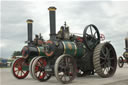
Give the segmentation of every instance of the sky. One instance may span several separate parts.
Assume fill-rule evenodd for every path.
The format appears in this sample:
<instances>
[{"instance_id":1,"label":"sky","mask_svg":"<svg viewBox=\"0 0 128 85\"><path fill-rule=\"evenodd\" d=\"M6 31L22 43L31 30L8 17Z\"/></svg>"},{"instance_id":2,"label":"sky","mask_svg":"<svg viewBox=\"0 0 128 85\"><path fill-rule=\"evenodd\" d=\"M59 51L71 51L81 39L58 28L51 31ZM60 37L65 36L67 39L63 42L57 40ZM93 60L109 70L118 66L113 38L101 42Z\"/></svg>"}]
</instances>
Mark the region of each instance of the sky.
<instances>
[{"instance_id":1,"label":"sky","mask_svg":"<svg viewBox=\"0 0 128 85\"><path fill-rule=\"evenodd\" d=\"M40 33L42 34L44 39L47 40L49 39L49 34L50 30L49 25L49 14L48 7L50 6L54 6L57 8L56 13L56 30L58 31L60 28L64 23L66 21L68 26L70 27L70 32L73 33L79 33L83 34L84 29L87 25L92 24L96 25L100 32L101 33L105 35L105 41L103 42L110 41L111 41L111 43L114 47L117 53L117 56L120 56L125 51L124 48L125 48L124 39L125 38L128 31L128 1L92 1L94 0L88 1L81 1L83 0L78 1L76 0L66 1L46 0L48 1L40 0L33 1L27 0L29 1L13 0L15 1L9 0L3 0L5 1L1 1L1 16L0 27L1 25L0 34L0 57L7 58L11 57L12 53L15 51L21 51L22 47L26 45L25 42L27 39L27 25L26 20L28 19L32 19L34 20L33 25L33 39L35 35Z\"/></svg>"}]
</instances>

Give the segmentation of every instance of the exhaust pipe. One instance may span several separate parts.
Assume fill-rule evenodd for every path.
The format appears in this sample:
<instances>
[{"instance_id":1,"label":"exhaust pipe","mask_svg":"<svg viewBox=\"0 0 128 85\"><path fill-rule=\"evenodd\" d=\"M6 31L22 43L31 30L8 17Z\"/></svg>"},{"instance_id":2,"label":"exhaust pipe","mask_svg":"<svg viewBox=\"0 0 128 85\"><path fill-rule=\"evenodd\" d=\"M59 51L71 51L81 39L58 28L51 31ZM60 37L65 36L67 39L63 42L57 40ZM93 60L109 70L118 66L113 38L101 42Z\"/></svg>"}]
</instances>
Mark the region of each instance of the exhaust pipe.
<instances>
[{"instance_id":1,"label":"exhaust pipe","mask_svg":"<svg viewBox=\"0 0 128 85\"><path fill-rule=\"evenodd\" d=\"M28 41L27 42L29 46L31 42L32 44L32 26L33 20L29 19L25 22L27 22L27 26L28 30L27 28L28 32Z\"/></svg>"},{"instance_id":2,"label":"exhaust pipe","mask_svg":"<svg viewBox=\"0 0 128 85\"><path fill-rule=\"evenodd\" d=\"M50 7L48 8L49 12L50 24L50 40L55 40L56 38L56 25L55 12L56 8L54 7Z\"/></svg>"},{"instance_id":3,"label":"exhaust pipe","mask_svg":"<svg viewBox=\"0 0 128 85\"><path fill-rule=\"evenodd\" d=\"M128 32L127 35L125 39L125 46L127 53L128 51Z\"/></svg>"}]
</instances>

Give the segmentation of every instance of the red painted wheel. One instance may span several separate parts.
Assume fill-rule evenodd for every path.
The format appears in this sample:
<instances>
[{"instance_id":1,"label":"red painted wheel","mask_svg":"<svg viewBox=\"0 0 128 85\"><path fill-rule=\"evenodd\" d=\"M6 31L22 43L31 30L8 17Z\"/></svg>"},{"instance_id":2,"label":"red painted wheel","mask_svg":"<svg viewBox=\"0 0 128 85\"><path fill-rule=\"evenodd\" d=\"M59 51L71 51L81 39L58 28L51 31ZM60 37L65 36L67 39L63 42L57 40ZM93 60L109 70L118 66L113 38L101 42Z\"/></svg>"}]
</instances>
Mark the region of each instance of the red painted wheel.
<instances>
[{"instance_id":1,"label":"red painted wheel","mask_svg":"<svg viewBox=\"0 0 128 85\"><path fill-rule=\"evenodd\" d=\"M29 71L26 71L22 69L23 64L24 65L28 65L24 62L26 60L23 58L19 58L15 60L12 65L12 72L14 76L15 77L19 79L23 79L28 75Z\"/></svg>"},{"instance_id":2,"label":"red painted wheel","mask_svg":"<svg viewBox=\"0 0 128 85\"><path fill-rule=\"evenodd\" d=\"M51 77L52 76L45 71L45 67L47 64L47 62L45 58L41 57L37 58L36 58L33 63L32 69L32 73L34 77L38 80L42 82L49 80Z\"/></svg>"}]
</instances>

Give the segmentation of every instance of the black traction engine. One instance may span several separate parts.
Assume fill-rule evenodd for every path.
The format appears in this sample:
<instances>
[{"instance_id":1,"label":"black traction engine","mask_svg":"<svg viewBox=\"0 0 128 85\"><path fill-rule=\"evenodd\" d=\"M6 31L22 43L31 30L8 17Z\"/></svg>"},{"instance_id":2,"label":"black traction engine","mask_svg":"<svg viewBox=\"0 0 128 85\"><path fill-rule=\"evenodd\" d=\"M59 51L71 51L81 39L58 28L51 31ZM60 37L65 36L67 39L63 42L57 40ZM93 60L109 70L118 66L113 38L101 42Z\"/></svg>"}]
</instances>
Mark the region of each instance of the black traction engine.
<instances>
[{"instance_id":1,"label":"black traction engine","mask_svg":"<svg viewBox=\"0 0 128 85\"><path fill-rule=\"evenodd\" d=\"M118 59L118 65L121 69L124 65L124 63L127 63L128 65L128 33L127 36L125 39L125 52L124 52L122 57L121 55Z\"/></svg>"}]
</instances>

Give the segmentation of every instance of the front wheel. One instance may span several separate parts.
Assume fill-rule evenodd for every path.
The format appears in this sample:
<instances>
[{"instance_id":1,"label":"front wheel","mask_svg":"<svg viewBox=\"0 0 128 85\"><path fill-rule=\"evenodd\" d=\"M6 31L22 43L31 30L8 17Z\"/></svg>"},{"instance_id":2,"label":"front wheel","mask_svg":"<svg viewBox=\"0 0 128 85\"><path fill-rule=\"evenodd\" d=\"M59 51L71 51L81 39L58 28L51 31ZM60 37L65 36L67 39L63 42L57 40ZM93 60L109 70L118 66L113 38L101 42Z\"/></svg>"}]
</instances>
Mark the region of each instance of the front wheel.
<instances>
[{"instance_id":1,"label":"front wheel","mask_svg":"<svg viewBox=\"0 0 128 85\"><path fill-rule=\"evenodd\" d=\"M74 58L72 56L65 54L63 55L62 55L58 58L57 59L55 63L55 65L54 69L55 75L58 81L60 81L60 82L65 84L69 83L73 80L75 79L76 75L76 64Z\"/></svg>"},{"instance_id":2,"label":"front wheel","mask_svg":"<svg viewBox=\"0 0 128 85\"><path fill-rule=\"evenodd\" d=\"M34 78L35 79L36 79L42 82L49 80L51 77L52 76L45 71L46 64L47 66L47 61L45 57L39 57L35 59L32 66L32 74Z\"/></svg>"},{"instance_id":3,"label":"front wheel","mask_svg":"<svg viewBox=\"0 0 128 85\"><path fill-rule=\"evenodd\" d=\"M29 71L32 78L36 80L36 79L32 73L32 66L35 59L39 57L34 57L31 61L29 65Z\"/></svg>"},{"instance_id":4,"label":"front wheel","mask_svg":"<svg viewBox=\"0 0 128 85\"><path fill-rule=\"evenodd\" d=\"M27 76L29 72L30 71L24 70L23 71L23 66L28 66L28 64L26 63L24 58L19 58L15 60L12 65L12 72L13 76L17 78L18 79L24 79L26 76L27 78Z\"/></svg>"},{"instance_id":5,"label":"front wheel","mask_svg":"<svg viewBox=\"0 0 128 85\"><path fill-rule=\"evenodd\" d=\"M121 69L123 67L124 63L123 57L120 56L118 59L118 65Z\"/></svg>"}]
</instances>

